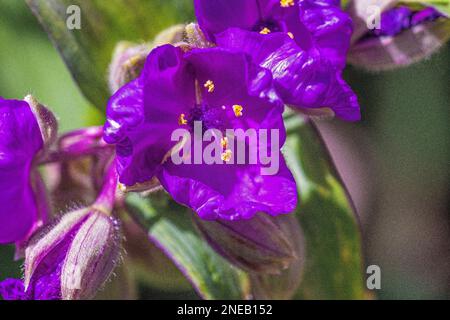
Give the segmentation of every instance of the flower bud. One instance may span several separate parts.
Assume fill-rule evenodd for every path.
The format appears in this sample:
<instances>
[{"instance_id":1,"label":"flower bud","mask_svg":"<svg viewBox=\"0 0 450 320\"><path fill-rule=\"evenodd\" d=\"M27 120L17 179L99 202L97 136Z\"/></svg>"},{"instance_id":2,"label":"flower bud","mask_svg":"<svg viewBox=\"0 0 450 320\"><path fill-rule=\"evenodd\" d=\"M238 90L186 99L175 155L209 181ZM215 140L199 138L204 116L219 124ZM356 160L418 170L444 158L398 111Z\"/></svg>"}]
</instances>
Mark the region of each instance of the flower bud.
<instances>
[{"instance_id":1,"label":"flower bud","mask_svg":"<svg viewBox=\"0 0 450 320\"><path fill-rule=\"evenodd\" d=\"M29 105L31 109L36 117L41 132L45 147L51 146L56 140L58 132L58 124L57 120L55 116L48 108L41 104L31 95L27 95L24 99Z\"/></svg>"},{"instance_id":2,"label":"flower bud","mask_svg":"<svg viewBox=\"0 0 450 320\"><path fill-rule=\"evenodd\" d=\"M121 239L118 221L94 206L73 211L65 215L52 227L42 231L31 241L25 252L25 275L24 284L26 293L36 299L91 299L109 277L120 257L120 243Z\"/></svg>"},{"instance_id":3,"label":"flower bud","mask_svg":"<svg viewBox=\"0 0 450 320\"><path fill-rule=\"evenodd\" d=\"M168 28L159 33L155 38L153 42L153 46L156 47L167 44L171 44L175 45L183 41L185 37L185 27L187 27L183 24L179 24Z\"/></svg>"},{"instance_id":4,"label":"flower bud","mask_svg":"<svg viewBox=\"0 0 450 320\"><path fill-rule=\"evenodd\" d=\"M253 299L260 300L287 300L292 298L298 289L302 279L304 269L305 257L305 240L300 226L297 219L294 215L277 216L277 223L289 237L294 246L296 257L287 269L281 271L280 275L262 274L251 274L250 276Z\"/></svg>"},{"instance_id":5,"label":"flower bud","mask_svg":"<svg viewBox=\"0 0 450 320\"><path fill-rule=\"evenodd\" d=\"M215 45L207 40L203 32L199 26L200 25L193 23L191 23L186 26L186 30L185 30L188 43L191 47L198 48L205 48L214 47Z\"/></svg>"},{"instance_id":6,"label":"flower bud","mask_svg":"<svg viewBox=\"0 0 450 320\"><path fill-rule=\"evenodd\" d=\"M83 299L87 299L92 298L109 277L120 257L120 237L118 221L98 211L94 211L79 228L71 244L62 267L61 276L61 287L62 299L66 300Z\"/></svg>"},{"instance_id":7,"label":"flower bud","mask_svg":"<svg viewBox=\"0 0 450 320\"><path fill-rule=\"evenodd\" d=\"M386 0L382 1L367 0L363 1L353 1L350 11L356 24L356 28L353 37L353 42L348 55L348 61L352 64L373 71L387 70L406 66L424 59L430 56L441 48L450 38L450 21L447 15L430 6L411 7L404 5L398 5L399 1ZM373 24L371 20L375 13L368 9L372 7L378 10L378 25ZM380 2L375 7L373 2Z\"/></svg>"},{"instance_id":8,"label":"flower bud","mask_svg":"<svg viewBox=\"0 0 450 320\"><path fill-rule=\"evenodd\" d=\"M222 221L224 220L210 221L202 220L198 218L194 218L195 223L202 234L214 250L223 256L231 263L242 269L252 272L267 274L279 274L291 264L296 259L295 245L290 237L277 222L279 218L260 213L250 220L234 221Z\"/></svg>"},{"instance_id":9,"label":"flower bud","mask_svg":"<svg viewBox=\"0 0 450 320\"><path fill-rule=\"evenodd\" d=\"M124 41L118 43L114 52L112 62L109 68L109 86L111 93L115 93L120 88L127 83L137 78L141 72L145 64L146 58L152 48L146 44L136 44Z\"/></svg>"}]
</instances>

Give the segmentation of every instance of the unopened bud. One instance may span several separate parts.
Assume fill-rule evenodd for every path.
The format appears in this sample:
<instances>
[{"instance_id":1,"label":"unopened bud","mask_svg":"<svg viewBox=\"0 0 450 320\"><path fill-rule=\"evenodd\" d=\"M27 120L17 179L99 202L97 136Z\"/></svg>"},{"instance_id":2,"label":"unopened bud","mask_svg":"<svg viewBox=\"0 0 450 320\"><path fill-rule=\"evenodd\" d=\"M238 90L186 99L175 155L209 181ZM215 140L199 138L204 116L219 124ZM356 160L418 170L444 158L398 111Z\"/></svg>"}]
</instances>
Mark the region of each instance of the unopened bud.
<instances>
[{"instance_id":1,"label":"unopened bud","mask_svg":"<svg viewBox=\"0 0 450 320\"><path fill-rule=\"evenodd\" d=\"M196 218L194 220L199 230L214 250L223 256L231 263L242 269L253 272L271 274L279 274L285 269L289 267L292 262L296 257L295 248L289 236L276 222L278 218L260 213L250 220L234 221L207 221Z\"/></svg>"},{"instance_id":2,"label":"unopened bud","mask_svg":"<svg viewBox=\"0 0 450 320\"><path fill-rule=\"evenodd\" d=\"M125 84L137 78L140 74L145 64L146 58L152 48L147 44L136 44L129 42L120 42L116 47L113 56L112 62L109 68L109 87L111 92L114 93Z\"/></svg>"},{"instance_id":3,"label":"unopened bud","mask_svg":"<svg viewBox=\"0 0 450 320\"><path fill-rule=\"evenodd\" d=\"M31 95L27 95L24 99L29 105L31 109L36 117L42 136L45 146L48 147L52 145L56 141L58 130L58 124L57 120L55 116L48 108L41 104Z\"/></svg>"},{"instance_id":4,"label":"unopened bud","mask_svg":"<svg viewBox=\"0 0 450 320\"><path fill-rule=\"evenodd\" d=\"M185 38L185 30L186 26L183 24L179 24L168 28L159 33L155 38L153 44L154 48L162 45L169 44L175 45L182 42Z\"/></svg>"},{"instance_id":5,"label":"unopened bud","mask_svg":"<svg viewBox=\"0 0 450 320\"><path fill-rule=\"evenodd\" d=\"M203 32L199 26L200 25L193 23L191 23L186 26L186 34L188 45L194 48L207 48L214 47L215 45L207 40Z\"/></svg>"},{"instance_id":6,"label":"unopened bud","mask_svg":"<svg viewBox=\"0 0 450 320\"><path fill-rule=\"evenodd\" d=\"M292 298L299 288L303 275L305 259L305 240L300 226L295 215L285 215L277 217L277 224L281 227L291 240L294 246L295 253L297 258L293 261L287 269L281 271L280 275L262 274L251 274L250 276L253 299L260 300L287 300Z\"/></svg>"},{"instance_id":7,"label":"unopened bud","mask_svg":"<svg viewBox=\"0 0 450 320\"><path fill-rule=\"evenodd\" d=\"M89 299L93 297L109 277L120 257L120 238L119 225L117 220L98 211L94 211L89 216L76 233L68 251L61 272L61 287L62 299L67 300Z\"/></svg>"},{"instance_id":8,"label":"unopened bud","mask_svg":"<svg viewBox=\"0 0 450 320\"><path fill-rule=\"evenodd\" d=\"M89 299L94 296L111 274L120 257L120 244L121 238L119 224L115 219L98 209L95 206L78 210L65 214L53 227L43 231L31 241L25 252L25 278L24 283L27 293L33 294L37 291L42 291L42 278L46 281L45 285L52 290L52 297L66 300L71 299Z\"/></svg>"}]
</instances>

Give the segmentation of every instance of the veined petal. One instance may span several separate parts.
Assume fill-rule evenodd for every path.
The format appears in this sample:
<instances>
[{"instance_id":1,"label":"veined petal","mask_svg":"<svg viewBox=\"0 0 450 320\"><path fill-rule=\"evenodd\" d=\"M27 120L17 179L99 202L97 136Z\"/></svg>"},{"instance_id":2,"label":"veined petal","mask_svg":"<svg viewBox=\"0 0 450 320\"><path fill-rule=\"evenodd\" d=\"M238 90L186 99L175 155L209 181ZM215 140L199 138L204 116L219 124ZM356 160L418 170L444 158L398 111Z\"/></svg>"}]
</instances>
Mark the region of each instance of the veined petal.
<instances>
[{"instance_id":1,"label":"veined petal","mask_svg":"<svg viewBox=\"0 0 450 320\"><path fill-rule=\"evenodd\" d=\"M350 41L353 30L353 24L349 14L340 9L339 1L307 0L299 0L299 13L300 19L310 32L315 46L337 69L341 70L345 67L346 61L346 56L350 46Z\"/></svg>"}]
</instances>

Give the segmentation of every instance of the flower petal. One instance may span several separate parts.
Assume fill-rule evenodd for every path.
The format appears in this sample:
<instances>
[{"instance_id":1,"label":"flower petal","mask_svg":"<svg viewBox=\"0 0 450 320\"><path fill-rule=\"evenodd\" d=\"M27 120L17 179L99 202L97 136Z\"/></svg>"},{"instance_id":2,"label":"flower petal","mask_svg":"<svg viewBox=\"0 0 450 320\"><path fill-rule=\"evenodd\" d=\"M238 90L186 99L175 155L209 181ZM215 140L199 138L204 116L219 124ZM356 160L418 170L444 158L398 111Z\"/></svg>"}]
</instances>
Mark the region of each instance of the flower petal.
<instances>
[{"instance_id":1,"label":"flower petal","mask_svg":"<svg viewBox=\"0 0 450 320\"><path fill-rule=\"evenodd\" d=\"M248 53L255 62L272 71L277 91L285 103L298 108L331 108L337 116L344 120L355 121L360 118L359 109L356 96L342 78L340 74L319 50L312 49L308 51L304 51L291 39L287 35L279 34L262 35L237 29L230 29L217 36L218 45Z\"/></svg>"},{"instance_id":2,"label":"flower petal","mask_svg":"<svg viewBox=\"0 0 450 320\"><path fill-rule=\"evenodd\" d=\"M226 30L227 28L234 27L251 30L260 19L260 15L258 7L258 1L228 0L217 0L213 1L207 0L194 0L194 5L198 23L209 41L214 41L216 34Z\"/></svg>"},{"instance_id":3,"label":"flower petal","mask_svg":"<svg viewBox=\"0 0 450 320\"><path fill-rule=\"evenodd\" d=\"M123 87L110 99L107 109L107 121L105 125L105 142L117 144L118 171L120 175L120 182L128 186L147 181L151 179L167 154L174 145L170 138L172 133L178 126L178 120L181 114L195 103L194 81L191 74L186 70L187 64L182 58L182 50L169 45L156 48L148 57L146 64L140 78Z\"/></svg>"},{"instance_id":4,"label":"flower petal","mask_svg":"<svg viewBox=\"0 0 450 320\"><path fill-rule=\"evenodd\" d=\"M346 61L346 56L349 49L351 36L353 31L353 24L349 14L340 9L339 1L313 0L301 0L299 3L299 11L300 19L311 33L315 47L319 49L324 56L338 69L341 70L345 67Z\"/></svg>"},{"instance_id":5,"label":"flower petal","mask_svg":"<svg viewBox=\"0 0 450 320\"><path fill-rule=\"evenodd\" d=\"M159 177L161 183L176 201L189 207L198 213L201 218L210 220L217 219L232 220L249 219L259 212L264 212L274 216L279 214L290 213L295 209L297 202L297 196L296 185L290 172L287 168L283 158L280 158L280 168L278 174L270 176L261 174L261 166L215 165L179 165L167 164Z\"/></svg>"},{"instance_id":6,"label":"flower petal","mask_svg":"<svg viewBox=\"0 0 450 320\"><path fill-rule=\"evenodd\" d=\"M36 155L43 147L43 139L35 116L26 102L14 100L6 100L0 97L0 135L2 138L0 141L0 188L2 191L0 194L0 200L2 204L2 208L0 212L0 243L9 243L18 242L24 239L29 233L38 217L37 206L32 188L30 176L33 159Z\"/></svg>"}]
</instances>

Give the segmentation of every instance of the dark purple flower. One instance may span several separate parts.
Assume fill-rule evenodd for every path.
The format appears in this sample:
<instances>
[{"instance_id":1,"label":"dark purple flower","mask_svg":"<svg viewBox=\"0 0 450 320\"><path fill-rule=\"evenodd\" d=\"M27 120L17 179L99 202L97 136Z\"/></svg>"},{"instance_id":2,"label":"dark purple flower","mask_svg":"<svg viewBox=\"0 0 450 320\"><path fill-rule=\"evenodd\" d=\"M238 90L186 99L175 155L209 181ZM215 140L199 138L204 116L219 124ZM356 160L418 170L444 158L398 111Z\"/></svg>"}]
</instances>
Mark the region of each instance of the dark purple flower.
<instances>
[{"instance_id":1,"label":"dark purple flower","mask_svg":"<svg viewBox=\"0 0 450 320\"><path fill-rule=\"evenodd\" d=\"M409 7L405 6L400 6L395 8L388 10L382 13L381 18L381 25L380 29L373 30L373 35L378 36L394 36L400 33L404 30L410 29L412 27L423 23L428 21L432 21L444 16L432 7L428 7L419 11L412 11Z\"/></svg>"},{"instance_id":2,"label":"dark purple flower","mask_svg":"<svg viewBox=\"0 0 450 320\"><path fill-rule=\"evenodd\" d=\"M349 48L352 31L352 22L348 14L342 11L339 6L339 1L324 0L320 1L304 0L281 1L277 0L235 1L218 1L196 0L195 5L198 21L207 38L220 46L244 52L252 57L256 62L272 71L277 91L285 103L300 109L331 109L339 118L350 121L360 120L360 111L356 96L342 78L341 74L346 62L346 55Z\"/></svg>"},{"instance_id":3,"label":"dark purple flower","mask_svg":"<svg viewBox=\"0 0 450 320\"><path fill-rule=\"evenodd\" d=\"M295 182L280 154L278 174L262 176L261 171L264 166L260 160L250 164L238 164L235 153L230 146L234 140L225 136L226 129L278 130L280 142L277 150L267 147L268 154L279 154L279 149L285 142L285 130L282 118L283 105L273 90L270 72L251 63L244 53L233 53L221 48L197 49L185 53L179 48L167 44L152 51L139 78L120 89L109 101L105 129L105 141L117 145L118 171L122 185L129 186L147 182L156 177L176 201L193 209L204 219L220 218L230 220L248 218L261 211L274 215L291 212L296 207L297 197ZM181 148L188 147L189 151L182 155L192 158L192 153L196 157L195 143L202 138L194 131L196 123L201 123L205 134L212 131L223 136L219 144L220 152L215 153L220 163L196 162L175 164L171 156ZM172 141L171 136L176 129L184 129L195 136L190 142L179 143ZM236 139L237 143L243 143L248 151L248 160L255 154L248 141Z\"/></svg>"},{"instance_id":4,"label":"dark purple flower","mask_svg":"<svg viewBox=\"0 0 450 320\"><path fill-rule=\"evenodd\" d=\"M33 161L38 153L44 148L43 136L35 113L27 102L16 100L7 100L0 97L0 187L1 191L0 196L1 207L0 214L0 243L11 243L23 241L43 218L43 213L39 211L39 205L33 189L37 181L33 167Z\"/></svg>"}]
</instances>

